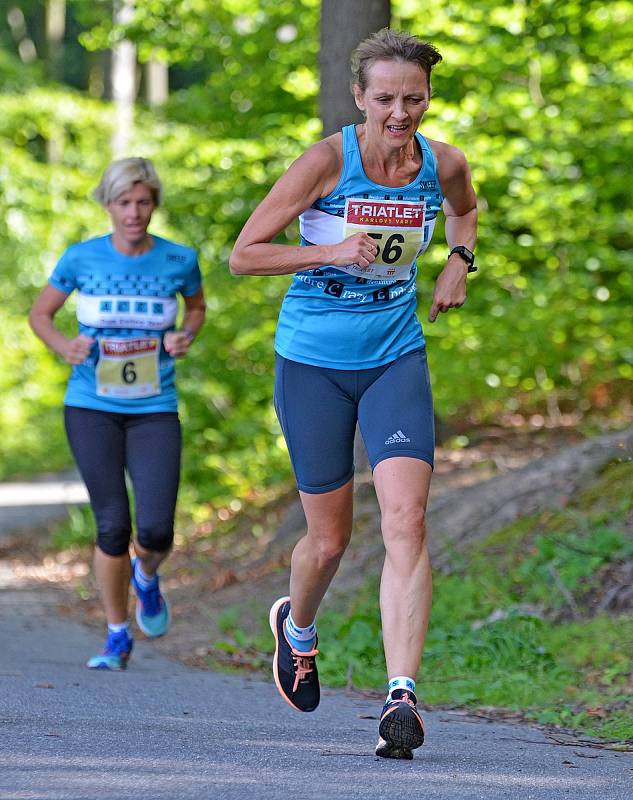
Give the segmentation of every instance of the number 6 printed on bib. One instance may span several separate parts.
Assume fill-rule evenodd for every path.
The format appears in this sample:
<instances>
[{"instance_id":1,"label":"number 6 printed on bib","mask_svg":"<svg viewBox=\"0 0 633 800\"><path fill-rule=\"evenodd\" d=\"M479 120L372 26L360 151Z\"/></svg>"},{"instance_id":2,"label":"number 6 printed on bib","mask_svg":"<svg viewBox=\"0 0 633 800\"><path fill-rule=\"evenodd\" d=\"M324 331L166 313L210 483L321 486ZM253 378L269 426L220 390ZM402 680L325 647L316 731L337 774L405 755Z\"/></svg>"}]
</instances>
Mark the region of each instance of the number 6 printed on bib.
<instances>
[{"instance_id":1,"label":"number 6 printed on bib","mask_svg":"<svg viewBox=\"0 0 633 800\"><path fill-rule=\"evenodd\" d=\"M425 201L400 201L347 198L345 208L344 238L360 232L366 233L375 241L378 248L376 259L366 267L361 267L357 264L339 267L344 272L361 277L385 280L405 280L409 278L416 258L423 246L425 217Z\"/></svg>"},{"instance_id":2,"label":"number 6 printed on bib","mask_svg":"<svg viewBox=\"0 0 633 800\"><path fill-rule=\"evenodd\" d=\"M131 399L142 398L160 394L159 356L160 352L160 343L158 338L150 337L127 339L108 338L99 339L99 359L96 370L96 389L98 395L112 397Z\"/></svg>"}]
</instances>

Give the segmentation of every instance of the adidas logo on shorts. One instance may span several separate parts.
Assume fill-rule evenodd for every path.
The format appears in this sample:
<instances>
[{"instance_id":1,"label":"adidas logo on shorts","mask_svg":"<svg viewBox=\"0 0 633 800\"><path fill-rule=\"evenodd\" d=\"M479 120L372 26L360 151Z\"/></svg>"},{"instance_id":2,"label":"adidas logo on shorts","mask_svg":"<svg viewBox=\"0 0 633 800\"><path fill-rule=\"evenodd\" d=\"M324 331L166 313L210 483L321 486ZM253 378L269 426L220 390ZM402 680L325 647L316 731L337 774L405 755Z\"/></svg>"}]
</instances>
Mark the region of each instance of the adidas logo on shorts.
<instances>
[{"instance_id":1,"label":"adidas logo on shorts","mask_svg":"<svg viewBox=\"0 0 633 800\"><path fill-rule=\"evenodd\" d=\"M389 437L385 442L386 446L387 445L398 443L410 443L410 438L406 437L406 434L400 430Z\"/></svg>"}]
</instances>

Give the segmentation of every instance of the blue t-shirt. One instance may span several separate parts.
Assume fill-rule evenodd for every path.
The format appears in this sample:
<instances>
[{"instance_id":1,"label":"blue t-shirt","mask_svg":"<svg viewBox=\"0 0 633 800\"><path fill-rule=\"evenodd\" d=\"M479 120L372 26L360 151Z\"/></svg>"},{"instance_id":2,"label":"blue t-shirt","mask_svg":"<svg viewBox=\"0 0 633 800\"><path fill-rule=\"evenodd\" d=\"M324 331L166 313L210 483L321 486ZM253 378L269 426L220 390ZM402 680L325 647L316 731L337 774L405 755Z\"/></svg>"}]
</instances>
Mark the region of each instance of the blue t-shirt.
<instances>
[{"instance_id":1,"label":"blue t-shirt","mask_svg":"<svg viewBox=\"0 0 633 800\"><path fill-rule=\"evenodd\" d=\"M98 410L125 413L145 413L177 410L174 358L167 354L162 343L164 332L174 329L178 311L177 294L192 296L201 288L201 277L196 252L190 248L153 235L153 248L138 256L126 256L114 248L110 234L69 246L48 280L54 288L68 294L77 289L77 313L79 332L96 340L86 361L73 367L64 401L66 405Z\"/></svg>"},{"instance_id":2,"label":"blue t-shirt","mask_svg":"<svg viewBox=\"0 0 633 800\"><path fill-rule=\"evenodd\" d=\"M426 139L416 132L416 138L422 157L421 170L412 182L402 187L384 187L370 180L365 173L354 124L343 127L343 165L340 179L333 190L300 215L301 245L336 244L357 231L366 231L378 242L381 252L376 264L364 269L355 264L342 269L329 265L296 273L282 304L276 333L275 348L282 357L311 365L342 369L363 369L381 366L425 345L422 329L416 315L416 257L428 247L443 199L434 155Z\"/></svg>"}]
</instances>

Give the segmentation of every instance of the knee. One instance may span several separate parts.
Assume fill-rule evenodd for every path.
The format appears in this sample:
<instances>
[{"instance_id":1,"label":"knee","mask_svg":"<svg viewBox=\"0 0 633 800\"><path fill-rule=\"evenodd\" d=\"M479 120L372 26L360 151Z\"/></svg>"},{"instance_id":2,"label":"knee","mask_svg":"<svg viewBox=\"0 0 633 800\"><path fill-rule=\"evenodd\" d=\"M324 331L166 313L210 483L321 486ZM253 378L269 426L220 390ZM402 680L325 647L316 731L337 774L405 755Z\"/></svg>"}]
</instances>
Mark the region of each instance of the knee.
<instances>
[{"instance_id":1,"label":"knee","mask_svg":"<svg viewBox=\"0 0 633 800\"><path fill-rule=\"evenodd\" d=\"M326 568L338 564L346 549L349 541L349 535L343 535L323 537L319 537L315 542L315 551L319 567Z\"/></svg>"},{"instance_id":2,"label":"knee","mask_svg":"<svg viewBox=\"0 0 633 800\"><path fill-rule=\"evenodd\" d=\"M426 536L426 520L425 509L420 504L400 502L393 505L384 510L382 516L382 529L386 547L410 546L416 544L421 547L425 544Z\"/></svg>"},{"instance_id":3,"label":"knee","mask_svg":"<svg viewBox=\"0 0 633 800\"><path fill-rule=\"evenodd\" d=\"M97 536L97 546L101 551L107 555L115 557L123 555L128 552L131 530L122 528L106 528L98 531Z\"/></svg>"},{"instance_id":4,"label":"knee","mask_svg":"<svg viewBox=\"0 0 633 800\"><path fill-rule=\"evenodd\" d=\"M137 533L137 540L143 549L156 553L162 553L170 550L173 544L174 536L173 526L157 525L148 525L150 526L139 527Z\"/></svg>"}]
</instances>

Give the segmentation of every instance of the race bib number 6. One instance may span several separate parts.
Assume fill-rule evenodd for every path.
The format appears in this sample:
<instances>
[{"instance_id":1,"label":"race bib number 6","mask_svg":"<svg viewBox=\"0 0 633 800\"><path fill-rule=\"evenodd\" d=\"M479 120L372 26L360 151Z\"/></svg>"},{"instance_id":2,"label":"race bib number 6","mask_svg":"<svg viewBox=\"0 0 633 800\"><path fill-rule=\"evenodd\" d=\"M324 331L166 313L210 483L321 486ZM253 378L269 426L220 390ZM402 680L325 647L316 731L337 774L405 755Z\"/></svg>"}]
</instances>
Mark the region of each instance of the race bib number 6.
<instances>
[{"instance_id":1,"label":"race bib number 6","mask_svg":"<svg viewBox=\"0 0 633 800\"><path fill-rule=\"evenodd\" d=\"M422 247L425 218L425 201L414 202L409 201L374 200L347 198L345 208L345 218L344 238L360 232L366 232L378 245L378 253L376 259L365 268L355 264L337 268L350 274L371 279L382 279L405 280L409 278L416 258Z\"/></svg>"},{"instance_id":2,"label":"race bib number 6","mask_svg":"<svg viewBox=\"0 0 633 800\"><path fill-rule=\"evenodd\" d=\"M153 337L130 339L104 338L99 340L99 358L96 370L96 387L98 396L132 399L149 397L160 393L159 361L160 340Z\"/></svg>"}]
</instances>

